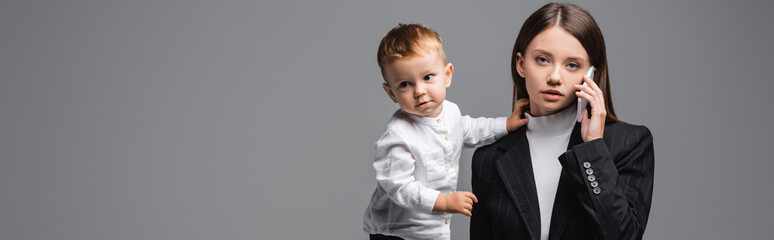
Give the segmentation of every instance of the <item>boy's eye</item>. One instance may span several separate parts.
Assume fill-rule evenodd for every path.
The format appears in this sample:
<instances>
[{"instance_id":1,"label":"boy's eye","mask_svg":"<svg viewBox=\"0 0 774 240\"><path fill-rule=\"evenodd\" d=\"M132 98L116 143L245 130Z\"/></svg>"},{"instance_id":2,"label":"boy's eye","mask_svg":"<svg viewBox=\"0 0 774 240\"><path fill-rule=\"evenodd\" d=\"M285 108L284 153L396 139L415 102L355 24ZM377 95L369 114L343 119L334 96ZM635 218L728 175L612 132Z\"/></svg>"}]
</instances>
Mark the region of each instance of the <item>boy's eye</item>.
<instances>
[{"instance_id":1,"label":"boy's eye","mask_svg":"<svg viewBox=\"0 0 774 240\"><path fill-rule=\"evenodd\" d=\"M536 61L540 63L547 63L548 61L549 60L545 57L539 56L540 57L536 57Z\"/></svg>"},{"instance_id":2,"label":"boy's eye","mask_svg":"<svg viewBox=\"0 0 774 240\"><path fill-rule=\"evenodd\" d=\"M434 75L433 74L429 74L425 76L424 79L425 80L427 81L433 79Z\"/></svg>"},{"instance_id":3,"label":"boy's eye","mask_svg":"<svg viewBox=\"0 0 774 240\"><path fill-rule=\"evenodd\" d=\"M402 82L400 82L398 86L400 88L402 88L410 86L410 83L406 81Z\"/></svg>"}]
</instances>

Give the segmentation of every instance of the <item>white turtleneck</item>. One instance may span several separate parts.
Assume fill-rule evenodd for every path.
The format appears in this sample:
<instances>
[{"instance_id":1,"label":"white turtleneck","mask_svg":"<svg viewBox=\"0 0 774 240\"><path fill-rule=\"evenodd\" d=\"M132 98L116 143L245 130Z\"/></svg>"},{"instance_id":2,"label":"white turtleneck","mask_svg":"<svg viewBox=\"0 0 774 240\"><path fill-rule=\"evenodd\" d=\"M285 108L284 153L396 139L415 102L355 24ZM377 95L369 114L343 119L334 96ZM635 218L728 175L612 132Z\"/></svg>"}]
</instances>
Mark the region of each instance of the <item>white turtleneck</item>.
<instances>
[{"instance_id":1,"label":"white turtleneck","mask_svg":"<svg viewBox=\"0 0 774 240\"><path fill-rule=\"evenodd\" d=\"M562 167L558 159L561 154L565 152L569 143L571 133L576 122L576 109L573 107L568 107L557 113L548 116L534 117L525 112L525 115L529 120L527 127L526 136L529 143L529 147L539 202L541 225L541 240L548 240L551 219L554 202Z\"/></svg>"}]
</instances>

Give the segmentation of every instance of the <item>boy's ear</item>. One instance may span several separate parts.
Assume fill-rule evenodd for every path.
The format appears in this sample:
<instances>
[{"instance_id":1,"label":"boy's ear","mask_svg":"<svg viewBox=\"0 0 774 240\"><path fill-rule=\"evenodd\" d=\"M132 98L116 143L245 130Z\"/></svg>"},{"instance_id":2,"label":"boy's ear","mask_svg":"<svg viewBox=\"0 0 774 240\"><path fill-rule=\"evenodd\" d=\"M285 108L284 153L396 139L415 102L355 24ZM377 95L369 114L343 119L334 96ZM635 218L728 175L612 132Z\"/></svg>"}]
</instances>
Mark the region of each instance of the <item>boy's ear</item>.
<instances>
[{"instance_id":1,"label":"boy's ear","mask_svg":"<svg viewBox=\"0 0 774 240\"><path fill-rule=\"evenodd\" d=\"M516 64L518 74L523 78L525 78L524 75L524 59L521 52L517 52L517 59L518 57Z\"/></svg>"},{"instance_id":2,"label":"boy's ear","mask_svg":"<svg viewBox=\"0 0 774 240\"><path fill-rule=\"evenodd\" d=\"M389 85L390 84L384 83L383 82L382 86L385 91L391 100L395 103L397 103L397 100L392 90Z\"/></svg>"},{"instance_id":3,"label":"boy's ear","mask_svg":"<svg viewBox=\"0 0 774 240\"><path fill-rule=\"evenodd\" d=\"M447 78L444 80L444 84L446 88L450 87L452 79L454 68L452 64L453 63L448 63L445 68Z\"/></svg>"}]
</instances>

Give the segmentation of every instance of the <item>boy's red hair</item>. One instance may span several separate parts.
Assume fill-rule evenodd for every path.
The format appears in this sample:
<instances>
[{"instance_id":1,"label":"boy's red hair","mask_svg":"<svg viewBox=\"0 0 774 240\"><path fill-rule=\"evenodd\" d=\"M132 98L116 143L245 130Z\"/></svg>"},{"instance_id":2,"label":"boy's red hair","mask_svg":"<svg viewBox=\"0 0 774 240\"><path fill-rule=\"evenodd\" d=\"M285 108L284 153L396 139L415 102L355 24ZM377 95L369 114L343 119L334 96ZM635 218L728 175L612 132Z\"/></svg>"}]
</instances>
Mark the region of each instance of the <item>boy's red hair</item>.
<instances>
[{"instance_id":1,"label":"boy's red hair","mask_svg":"<svg viewBox=\"0 0 774 240\"><path fill-rule=\"evenodd\" d=\"M443 50L443 46L441 38L435 31L420 24L400 24L388 32L382 39L377 52L377 60L383 76L384 76L384 69L386 65L405 58L420 56L434 52L440 55L446 64L446 56Z\"/></svg>"}]
</instances>

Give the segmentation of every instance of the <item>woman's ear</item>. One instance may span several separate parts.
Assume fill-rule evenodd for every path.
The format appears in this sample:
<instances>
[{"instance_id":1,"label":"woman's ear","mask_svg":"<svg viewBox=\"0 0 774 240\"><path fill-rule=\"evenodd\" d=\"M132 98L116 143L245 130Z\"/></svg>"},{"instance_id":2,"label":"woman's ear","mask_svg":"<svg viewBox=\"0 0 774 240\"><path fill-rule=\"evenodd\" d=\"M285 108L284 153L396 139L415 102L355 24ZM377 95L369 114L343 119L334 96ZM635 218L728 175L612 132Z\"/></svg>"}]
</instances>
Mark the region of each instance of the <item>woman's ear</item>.
<instances>
[{"instance_id":1,"label":"woman's ear","mask_svg":"<svg viewBox=\"0 0 774 240\"><path fill-rule=\"evenodd\" d=\"M392 90L389 85L390 84L385 83L384 82L382 86L385 91L390 99L395 103L397 103L397 100Z\"/></svg>"},{"instance_id":2,"label":"woman's ear","mask_svg":"<svg viewBox=\"0 0 774 240\"><path fill-rule=\"evenodd\" d=\"M445 68L446 74L446 79L444 79L444 84L446 88L450 87L452 79L454 68L452 64L453 63L448 63Z\"/></svg>"},{"instance_id":3,"label":"woman's ear","mask_svg":"<svg viewBox=\"0 0 774 240\"><path fill-rule=\"evenodd\" d=\"M517 71L520 77L525 78L524 69L524 59L521 52L517 52L517 59L516 63Z\"/></svg>"}]
</instances>

